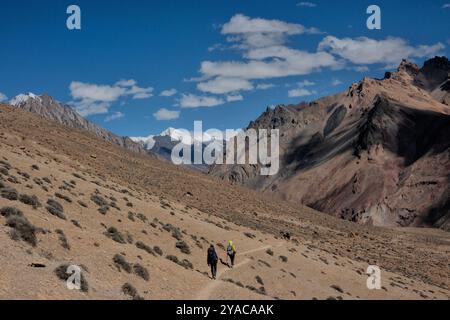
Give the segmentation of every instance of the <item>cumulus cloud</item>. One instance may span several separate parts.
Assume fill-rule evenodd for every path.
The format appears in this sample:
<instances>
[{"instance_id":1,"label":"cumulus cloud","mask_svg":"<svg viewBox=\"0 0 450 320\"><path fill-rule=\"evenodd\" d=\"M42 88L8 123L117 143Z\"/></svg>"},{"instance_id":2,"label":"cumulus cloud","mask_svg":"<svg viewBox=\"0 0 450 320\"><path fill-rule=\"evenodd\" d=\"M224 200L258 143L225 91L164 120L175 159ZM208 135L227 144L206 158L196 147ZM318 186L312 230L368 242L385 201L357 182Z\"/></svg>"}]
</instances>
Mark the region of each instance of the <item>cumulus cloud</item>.
<instances>
[{"instance_id":1,"label":"cumulus cloud","mask_svg":"<svg viewBox=\"0 0 450 320\"><path fill-rule=\"evenodd\" d=\"M3 102L8 100L8 97L4 94L0 92L0 102Z\"/></svg>"},{"instance_id":2,"label":"cumulus cloud","mask_svg":"<svg viewBox=\"0 0 450 320\"><path fill-rule=\"evenodd\" d=\"M132 99L145 99L152 96L153 88L150 87L146 88L139 87L134 79L129 80L121 80L113 85L109 85L86 83L77 81L73 81L70 85L70 90L76 110L83 116L86 116L107 113L112 104L122 97L131 96Z\"/></svg>"},{"instance_id":3,"label":"cumulus cloud","mask_svg":"<svg viewBox=\"0 0 450 320\"><path fill-rule=\"evenodd\" d=\"M247 79L235 78L218 77L214 79L206 82L200 83L197 85L197 89L203 92L215 94L224 94L244 90L246 91L253 90L253 86L250 81L246 80Z\"/></svg>"},{"instance_id":4,"label":"cumulus cloud","mask_svg":"<svg viewBox=\"0 0 450 320\"><path fill-rule=\"evenodd\" d=\"M290 97L300 97L309 96L317 93L314 91L309 90L304 88L298 88L296 89L289 90L288 95Z\"/></svg>"},{"instance_id":5,"label":"cumulus cloud","mask_svg":"<svg viewBox=\"0 0 450 320\"><path fill-rule=\"evenodd\" d=\"M249 53L249 57L256 59L247 62L237 61L214 62L206 61L202 63L201 68L202 73L211 77L217 76L221 77L249 79L263 79L302 75L306 75L325 67L339 68L339 63L331 54L324 52L311 53L287 48L282 49L279 47L277 48L268 48L256 50ZM284 57L279 57L270 61L261 61L271 56L281 55L285 53Z\"/></svg>"},{"instance_id":6,"label":"cumulus cloud","mask_svg":"<svg viewBox=\"0 0 450 320\"><path fill-rule=\"evenodd\" d=\"M111 121L120 119L124 117L124 114L121 112L116 112L106 117L104 121L107 122L111 122Z\"/></svg>"},{"instance_id":7,"label":"cumulus cloud","mask_svg":"<svg viewBox=\"0 0 450 320\"><path fill-rule=\"evenodd\" d=\"M296 6L303 7L308 7L310 8L317 7L317 4L310 2L300 2L296 4L298 5Z\"/></svg>"},{"instance_id":8,"label":"cumulus cloud","mask_svg":"<svg viewBox=\"0 0 450 320\"><path fill-rule=\"evenodd\" d=\"M333 85L331 86L338 86L342 84L342 83L343 82L338 79L333 79L331 84Z\"/></svg>"},{"instance_id":9,"label":"cumulus cloud","mask_svg":"<svg viewBox=\"0 0 450 320\"><path fill-rule=\"evenodd\" d=\"M177 90L175 89L167 89L169 90L165 90L160 93L160 96L166 97L170 97L176 94L177 92Z\"/></svg>"},{"instance_id":10,"label":"cumulus cloud","mask_svg":"<svg viewBox=\"0 0 450 320\"><path fill-rule=\"evenodd\" d=\"M179 118L180 114L180 112L178 111L172 111L165 108L162 108L153 114L156 120L160 121L175 120Z\"/></svg>"},{"instance_id":11,"label":"cumulus cloud","mask_svg":"<svg viewBox=\"0 0 450 320\"><path fill-rule=\"evenodd\" d=\"M228 95L226 98L227 102L233 102L242 101L244 99L242 95L236 94L238 95Z\"/></svg>"},{"instance_id":12,"label":"cumulus cloud","mask_svg":"<svg viewBox=\"0 0 450 320\"><path fill-rule=\"evenodd\" d=\"M70 85L71 94L73 99L80 100L87 100L98 101L111 102L116 101L120 97L126 93L126 89L122 87L117 86L101 85L86 83L74 81Z\"/></svg>"},{"instance_id":13,"label":"cumulus cloud","mask_svg":"<svg viewBox=\"0 0 450 320\"><path fill-rule=\"evenodd\" d=\"M153 91L154 89L152 87L144 88L139 87L135 85L134 84L126 93L127 95L131 95L132 97L132 99L145 99L149 98L153 96Z\"/></svg>"},{"instance_id":14,"label":"cumulus cloud","mask_svg":"<svg viewBox=\"0 0 450 320\"><path fill-rule=\"evenodd\" d=\"M127 79L123 79L119 81L116 84L116 86L125 87L131 87L137 85L137 82L133 79L125 80Z\"/></svg>"},{"instance_id":15,"label":"cumulus cloud","mask_svg":"<svg viewBox=\"0 0 450 320\"><path fill-rule=\"evenodd\" d=\"M288 96L291 97L300 97L309 96L317 93L318 92L311 90L305 88L308 87L313 86L316 84L315 83L308 80L304 80L298 83L297 84L297 88L293 89L288 91Z\"/></svg>"},{"instance_id":16,"label":"cumulus cloud","mask_svg":"<svg viewBox=\"0 0 450 320\"><path fill-rule=\"evenodd\" d=\"M261 83L256 86L257 91L258 90L267 90L271 88L275 87L275 85L271 83Z\"/></svg>"},{"instance_id":17,"label":"cumulus cloud","mask_svg":"<svg viewBox=\"0 0 450 320\"><path fill-rule=\"evenodd\" d=\"M450 7L450 3L447 3L443 5L442 8L445 9L449 9Z\"/></svg>"},{"instance_id":18,"label":"cumulus cloud","mask_svg":"<svg viewBox=\"0 0 450 320\"><path fill-rule=\"evenodd\" d=\"M222 34L228 36L227 41L238 43L237 48L246 48L263 47L275 45L280 45L286 42L287 36L297 35L305 33L318 33L318 30L314 28L307 28L300 24L286 22L279 20L271 20L260 18L251 18L242 14L237 14L231 18L230 21L224 24L221 31Z\"/></svg>"},{"instance_id":19,"label":"cumulus cloud","mask_svg":"<svg viewBox=\"0 0 450 320\"><path fill-rule=\"evenodd\" d=\"M212 107L224 104L226 102L222 99L217 97L211 96L199 96L192 94L183 94L180 100L180 106L183 108L191 108L208 107Z\"/></svg>"},{"instance_id":20,"label":"cumulus cloud","mask_svg":"<svg viewBox=\"0 0 450 320\"><path fill-rule=\"evenodd\" d=\"M381 63L389 65L398 63L404 58L418 58L427 57L435 55L445 47L441 42L430 46L426 45L412 46L405 40L400 38L389 37L384 40L376 40L365 37L355 38L344 38L340 39L333 36L328 36L320 42L318 49L321 51L328 51L333 54L359 65Z\"/></svg>"}]
</instances>

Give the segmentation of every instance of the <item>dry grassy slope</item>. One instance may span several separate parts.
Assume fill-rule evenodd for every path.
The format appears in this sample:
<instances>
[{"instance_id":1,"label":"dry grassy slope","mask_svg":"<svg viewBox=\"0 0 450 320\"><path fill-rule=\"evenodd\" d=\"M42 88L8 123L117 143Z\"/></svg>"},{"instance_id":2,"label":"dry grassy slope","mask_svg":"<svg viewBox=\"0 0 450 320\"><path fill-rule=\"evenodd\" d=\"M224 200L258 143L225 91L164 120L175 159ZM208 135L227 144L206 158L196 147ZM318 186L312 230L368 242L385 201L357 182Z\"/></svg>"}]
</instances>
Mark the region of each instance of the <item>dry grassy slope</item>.
<instances>
[{"instance_id":1,"label":"dry grassy slope","mask_svg":"<svg viewBox=\"0 0 450 320\"><path fill-rule=\"evenodd\" d=\"M0 197L0 207L11 206L21 210L32 225L38 227L36 247L10 238L12 228L5 226L7 219L0 216L0 240L3 245L0 254L0 298L31 298L122 299L130 297L123 294L121 288L124 283L131 283L145 299L236 298L249 299L270 298L293 299L329 298L449 298L449 235L433 230L394 230L359 226L309 210L278 201L248 190L235 187L209 177L129 152L80 131L72 130L22 111L0 106L0 166L9 169L0 174L0 181L22 194L35 195L42 206L35 209L21 202ZM209 243L224 244L230 239L234 239L240 252L237 269L229 270L224 265L219 267L222 281L213 282L206 276L205 251ZM82 265L89 285L88 293L70 292L53 272L59 265L72 263ZM383 291L368 291L364 271L368 263L381 265L383 272ZM133 272L119 271L112 259L118 253L131 265L139 264L149 272L151 278L147 281ZM67 221L53 216L46 209L48 199L56 200L63 206ZM177 240L163 227L172 224L180 231L176 237L186 242L191 254L182 253L176 246ZM109 203L114 202L117 208L110 207L104 216L90 197L96 192ZM114 226L122 235L126 243L119 243L105 236L106 229ZM139 241L152 248L159 246L163 253L153 255L135 247ZM186 268L166 259L169 254L185 262ZM279 239L280 232L289 232L292 236L290 241ZM58 230L62 230L70 249L65 248ZM56 197L56 193L67 196L67 200ZM36 263L46 265L42 268L31 267ZM261 286L267 295L262 295ZM257 275L263 284L257 282Z\"/></svg>"}]
</instances>

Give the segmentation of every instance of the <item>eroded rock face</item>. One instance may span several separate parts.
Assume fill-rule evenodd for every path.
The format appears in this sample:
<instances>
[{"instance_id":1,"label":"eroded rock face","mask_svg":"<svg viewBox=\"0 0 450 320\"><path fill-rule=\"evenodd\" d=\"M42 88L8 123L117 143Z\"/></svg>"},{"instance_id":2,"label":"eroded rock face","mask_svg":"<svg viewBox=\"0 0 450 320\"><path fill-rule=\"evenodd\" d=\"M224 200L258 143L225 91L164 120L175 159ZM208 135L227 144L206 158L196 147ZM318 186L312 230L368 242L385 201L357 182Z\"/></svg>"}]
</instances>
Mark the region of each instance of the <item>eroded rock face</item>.
<instances>
[{"instance_id":1,"label":"eroded rock face","mask_svg":"<svg viewBox=\"0 0 450 320\"><path fill-rule=\"evenodd\" d=\"M210 173L226 180L245 185L264 192L276 194L285 199L307 205L313 208L354 222L393 226L432 226L450 230L449 180L450 166L450 115L448 92L450 64L446 57L436 57L426 62L423 68L405 60L401 63L397 72L387 74L384 80L365 78L360 82L353 84L347 91L306 104L294 106L280 106L272 110L268 110L250 125L251 128L280 129L280 172L275 177L261 177L257 169L247 166L214 166Z\"/></svg>"}]
</instances>

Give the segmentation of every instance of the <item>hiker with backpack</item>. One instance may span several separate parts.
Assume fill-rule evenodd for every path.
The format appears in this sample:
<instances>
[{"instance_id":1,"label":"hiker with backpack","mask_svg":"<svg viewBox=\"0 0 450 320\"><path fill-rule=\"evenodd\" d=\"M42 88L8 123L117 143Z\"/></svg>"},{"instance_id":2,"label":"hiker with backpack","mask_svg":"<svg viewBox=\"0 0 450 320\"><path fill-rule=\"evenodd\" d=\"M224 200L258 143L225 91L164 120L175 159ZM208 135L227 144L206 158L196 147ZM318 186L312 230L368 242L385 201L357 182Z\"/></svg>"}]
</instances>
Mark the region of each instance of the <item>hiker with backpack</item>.
<instances>
[{"instance_id":1,"label":"hiker with backpack","mask_svg":"<svg viewBox=\"0 0 450 320\"><path fill-rule=\"evenodd\" d=\"M218 256L212 243L208 250L207 255L207 263L211 268L212 278L215 279L216 279L217 275L217 268L218 260Z\"/></svg>"},{"instance_id":2,"label":"hiker with backpack","mask_svg":"<svg viewBox=\"0 0 450 320\"><path fill-rule=\"evenodd\" d=\"M230 240L228 244L227 250L227 254L230 259L231 264L231 268L233 268L236 254L236 248L231 240Z\"/></svg>"}]
</instances>

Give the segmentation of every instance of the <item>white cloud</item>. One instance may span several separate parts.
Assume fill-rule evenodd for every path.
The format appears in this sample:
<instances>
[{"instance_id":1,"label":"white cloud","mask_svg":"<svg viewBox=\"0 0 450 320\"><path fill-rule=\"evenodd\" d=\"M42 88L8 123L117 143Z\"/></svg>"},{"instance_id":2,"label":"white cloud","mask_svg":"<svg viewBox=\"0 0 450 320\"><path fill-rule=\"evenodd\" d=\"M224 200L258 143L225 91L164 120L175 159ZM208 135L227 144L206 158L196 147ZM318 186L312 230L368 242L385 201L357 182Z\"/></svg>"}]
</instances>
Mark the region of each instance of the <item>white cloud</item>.
<instances>
[{"instance_id":1,"label":"white cloud","mask_svg":"<svg viewBox=\"0 0 450 320\"><path fill-rule=\"evenodd\" d=\"M189 108L208 107L212 107L224 104L225 102L223 99L211 96L199 96L191 94L183 94L180 100L180 106L183 108Z\"/></svg>"},{"instance_id":2,"label":"white cloud","mask_svg":"<svg viewBox=\"0 0 450 320\"><path fill-rule=\"evenodd\" d=\"M435 55L445 47L441 42L430 46L426 45L413 46L409 45L407 41L401 38L389 37L384 40L376 40L365 37L355 38L346 38L340 39L333 36L328 36L321 41L318 47L319 51L326 50L347 60L353 63L362 65L379 63L390 64L398 64L402 59L406 59L416 57L421 58Z\"/></svg>"},{"instance_id":3,"label":"white cloud","mask_svg":"<svg viewBox=\"0 0 450 320\"><path fill-rule=\"evenodd\" d=\"M167 120L173 120L178 119L180 115L180 111L172 111L165 108L162 108L155 113L153 114L156 120L160 121Z\"/></svg>"},{"instance_id":4,"label":"white cloud","mask_svg":"<svg viewBox=\"0 0 450 320\"><path fill-rule=\"evenodd\" d=\"M275 87L275 85L271 83L260 83L262 84L258 84L256 87L257 90L267 90L271 88Z\"/></svg>"},{"instance_id":5,"label":"white cloud","mask_svg":"<svg viewBox=\"0 0 450 320\"><path fill-rule=\"evenodd\" d=\"M242 101L244 99L242 95L228 95L226 98L227 102L233 102Z\"/></svg>"},{"instance_id":6,"label":"white cloud","mask_svg":"<svg viewBox=\"0 0 450 320\"><path fill-rule=\"evenodd\" d=\"M116 86L125 87L131 87L137 85L137 82L133 79L125 80L127 79L123 79L119 81L116 84Z\"/></svg>"},{"instance_id":7,"label":"white cloud","mask_svg":"<svg viewBox=\"0 0 450 320\"><path fill-rule=\"evenodd\" d=\"M224 94L244 90L246 91L253 90L253 85L249 81L245 79L235 78L230 78L218 77L214 79L206 82L200 83L196 86L199 91L215 94Z\"/></svg>"},{"instance_id":8,"label":"white cloud","mask_svg":"<svg viewBox=\"0 0 450 320\"><path fill-rule=\"evenodd\" d=\"M76 110L83 116L86 116L107 113L112 104L122 97L130 96L134 99L145 99L152 96L153 88L140 88L135 80L131 79L132 80L121 80L114 85L103 85L73 81L70 86L71 95L74 101L72 102L75 106Z\"/></svg>"},{"instance_id":9,"label":"white cloud","mask_svg":"<svg viewBox=\"0 0 450 320\"><path fill-rule=\"evenodd\" d=\"M441 7L444 9L446 9L450 8L450 3L446 3L448 4L445 4Z\"/></svg>"},{"instance_id":10,"label":"white cloud","mask_svg":"<svg viewBox=\"0 0 450 320\"><path fill-rule=\"evenodd\" d=\"M175 89L167 89L169 90L165 90L160 93L160 96L166 97L170 97L176 94L177 92L177 90Z\"/></svg>"},{"instance_id":11,"label":"white cloud","mask_svg":"<svg viewBox=\"0 0 450 320\"><path fill-rule=\"evenodd\" d=\"M135 85L134 85L125 93L128 95L132 95L132 99L145 99L149 98L153 96L153 91L154 89L152 87L144 88L139 87Z\"/></svg>"},{"instance_id":12,"label":"white cloud","mask_svg":"<svg viewBox=\"0 0 450 320\"><path fill-rule=\"evenodd\" d=\"M111 121L120 119L124 117L124 114L121 112L116 112L106 117L104 121L106 122L110 122Z\"/></svg>"},{"instance_id":13,"label":"white cloud","mask_svg":"<svg viewBox=\"0 0 450 320\"><path fill-rule=\"evenodd\" d=\"M300 2L296 4L298 5L296 6L303 7L308 7L310 8L317 7L317 4L310 2Z\"/></svg>"},{"instance_id":14,"label":"white cloud","mask_svg":"<svg viewBox=\"0 0 450 320\"><path fill-rule=\"evenodd\" d=\"M75 81L70 84L71 95L73 99L80 100L87 100L96 101L111 102L116 101L120 97L125 94L127 90L125 88L117 86L101 85L79 82Z\"/></svg>"},{"instance_id":15,"label":"white cloud","mask_svg":"<svg viewBox=\"0 0 450 320\"><path fill-rule=\"evenodd\" d=\"M301 97L308 96L318 93L315 91L306 89L306 87L309 87L315 85L315 83L308 80L304 80L302 81L297 83L297 88L288 91L288 96L291 97Z\"/></svg>"},{"instance_id":16,"label":"white cloud","mask_svg":"<svg viewBox=\"0 0 450 320\"><path fill-rule=\"evenodd\" d=\"M290 97L300 97L309 96L317 93L315 91L311 91L307 89L303 88L299 88L295 89L289 90L288 95Z\"/></svg>"},{"instance_id":17,"label":"white cloud","mask_svg":"<svg viewBox=\"0 0 450 320\"><path fill-rule=\"evenodd\" d=\"M342 84L342 83L343 82L338 79L333 79L331 84L333 85L331 86L338 86Z\"/></svg>"},{"instance_id":18,"label":"white cloud","mask_svg":"<svg viewBox=\"0 0 450 320\"><path fill-rule=\"evenodd\" d=\"M8 97L4 94L0 92L0 102L3 102L8 100Z\"/></svg>"},{"instance_id":19,"label":"white cloud","mask_svg":"<svg viewBox=\"0 0 450 320\"><path fill-rule=\"evenodd\" d=\"M366 66L356 66L354 69L355 71L360 72L368 72L370 69Z\"/></svg>"},{"instance_id":20,"label":"white cloud","mask_svg":"<svg viewBox=\"0 0 450 320\"><path fill-rule=\"evenodd\" d=\"M233 61L217 62L206 61L201 64L201 72L205 75L212 77L216 76L221 77L249 79L264 79L309 74L322 68L327 67L337 68L341 65L331 54L324 52L311 53L282 47L272 47L253 50L248 53L248 57L254 59L247 62ZM263 60L270 57L276 58L269 61Z\"/></svg>"},{"instance_id":21,"label":"white cloud","mask_svg":"<svg viewBox=\"0 0 450 320\"><path fill-rule=\"evenodd\" d=\"M297 85L301 88L307 87L310 86L314 86L315 84L315 83L308 80L304 80L302 81L297 83Z\"/></svg>"},{"instance_id":22,"label":"white cloud","mask_svg":"<svg viewBox=\"0 0 450 320\"><path fill-rule=\"evenodd\" d=\"M228 36L227 41L230 42L238 43L237 48L246 48L263 47L275 45L280 45L286 42L287 36L297 35L305 33L316 33L319 31L314 28L307 28L300 24L290 23L278 20L271 20L259 18L253 18L240 14L235 14L222 28L221 33Z\"/></svg>"}]
</instances>

